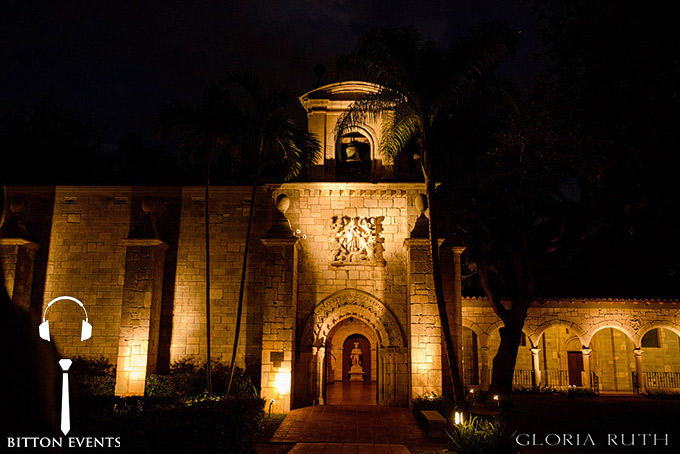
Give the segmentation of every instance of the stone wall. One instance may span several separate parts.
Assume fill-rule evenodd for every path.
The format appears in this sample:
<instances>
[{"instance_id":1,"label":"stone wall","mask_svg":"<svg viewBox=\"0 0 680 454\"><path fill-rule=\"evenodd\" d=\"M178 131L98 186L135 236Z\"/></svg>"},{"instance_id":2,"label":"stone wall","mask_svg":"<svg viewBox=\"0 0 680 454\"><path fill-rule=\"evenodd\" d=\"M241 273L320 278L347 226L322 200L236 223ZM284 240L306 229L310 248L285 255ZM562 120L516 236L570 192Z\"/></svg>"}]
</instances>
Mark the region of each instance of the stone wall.
<instances>
[{"instance_id":1,"label":"stone wall","mask_svg":"<svg viewBox=\"0 0 680 454\"><path fill-rule=\"evenodd\" d=\"M91 357L105 357L112 365L116 363L124 279L126 247L122 243L129 233L131 188L79 187L57 187L55 191L48 262L45 277L44 304L59 296L65 295L77 298L84 304L93 328L92 339L80 343L80 322L85 314L74 304L64 302L51 307L46 317L50 320L50 333L64 357L86 356Z\"/></svg>"},{"instance_id":2,"label":"stone wall","mask_svg":"<svg viewBox=\"0 0 680 454\"><path fill-rule=\"evenodd\" d=\"M86 314L73 303L63 301L51 306L47 314L52 339L64 357L82 356L105 359L113 364L120 363L121 317L128 317L127 325L136 327L146 312L136 310L132 315L125 308L135 293L124 294L126 277L131 278L127 257L129 236L142 217L141 202L146 196L156 200L157 210L152 214L159 236L167 245L164 263L154 279L161 305L155 313L159 332L153 336L155 367L148 370L167 371L170 363L191 356L203 361L206 355L205 294L205 260L204 187L171 188L119 187L78 187L61 186L54 188L8 187L8 198L23 197L27 203L20 216L31 232L35 232L37 250L33 272L23 271L17 278L17 263L22 257L17 250L17 245L4 238L2 248L6 281L10 289L17 289L27 275L35 276L30 290L31 310L36 320L41 317L44 306L55 297L69 294L83 302L93 329L92 339L80 343L80 326ZM251 188L211 188L211 248L212 356L214 360L229 361L232 351L238 294ZM250 260L246 282L238 364L243 367L254 364L258 376L261 350L263 289L260 271L265 264L263 247L259 241L270 224L271 199L265 188L259 188ZM126 330L121 338L131 339L136 336Z\"/></svg>"},{"instance_id":3,"label":"stone wall","mask_svg":"<svg viewBox=\"0 0 680 454\"><path fill-rule=\"evenodd\" d=\"M215 187L210 189L210 254L211 348L213 358L227 362L231 359L238 302L241 271L247 227L251 187ZM207 353L206 332L205 273L205 258L204 187L182 188L174 299L170 360L175 361L190 356L205 358ZM256 358L259 363L261 335L263 289L259 271L262 265L264 250L259 240L264 234L270 222L270 197L261 187L256 196L256 218L250 243L249 264L244 295L244 309L237 357L239 366L246 367L246 357Z\"/></svg>"},{"instance_id":4,"label":"stone wall","mask_svg":"<svg viewBox=\"0 0 680 454\"><path fill-rule=\"evenodd\" d=\"M429 265L429 248L426 238L411 235L423 210L416 202L424 187L417 183L288 183L258 188L253 232L244 292L244 308L237 360L262 386L264 396L277 400L276 412L323 401L325 343L343 321L354 319L371 329L376 347L374 376L378 384L378 401L388 405L407 405L411 398L445 391L445 357ZM148 373L166 371L172 362L191 356L203 361L207 352L205 289L205 188L83 187L60 186L55 188L8 187L8 199L16 201L8 219L28 229L20 235L4 227L1 242L6 283L18 304L28 308L38 322L46 303L61 295L73 296L84 303L93 331L91 339L80 342L80 328L85 315L77 305L62 300L47 311L52 338L64 356L104 357L126 375L117 388L120 394L141 394ZM526 346L521 348L516 369L523 370L543 370L564 370L564 352L581 349L588 371L599 373L603 384L626 381L631 372L680 372L680 304L676 301L612 300L543 300L530 307L525 326ZM250 187L213 187L210 199L211 350L213 359L229 361L233 349L241 268L250 199ZM488 384L501 322L484 299L463 298L461 324L475 332L477 353L471 356L472 336L455 329L466 369L476 355L480 387ZM661 348L641 348L642 337L655 327L660 329ZM284 194L288 200L279 214L274 203ZM358 246L350 254L338 254L338 246ZM142 210L144 200L154 200L153 209ZM613 341L614 348L609 354L603 346ZM456 309L452 307L450 318L456 326ZM364 229L365 237L351 236Z\"/></svg>"}]
</instances>

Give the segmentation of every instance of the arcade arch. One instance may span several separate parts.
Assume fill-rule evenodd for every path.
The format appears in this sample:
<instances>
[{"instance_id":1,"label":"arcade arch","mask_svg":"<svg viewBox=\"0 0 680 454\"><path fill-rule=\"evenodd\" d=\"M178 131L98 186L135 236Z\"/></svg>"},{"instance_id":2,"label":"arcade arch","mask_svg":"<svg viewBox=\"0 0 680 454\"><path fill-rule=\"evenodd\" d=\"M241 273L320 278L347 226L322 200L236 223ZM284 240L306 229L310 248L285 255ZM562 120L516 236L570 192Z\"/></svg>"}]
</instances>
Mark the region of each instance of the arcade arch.
<instances>
[{"instance_id":1,"label":"arcade arch","mask_svg":"<svg viewBox=\"0 0 680 454\"><path fill-rule=\"evenodd\" d=\"M659 325L645 331L641 338L641 359L644 376L641 384L646 391L678 389L680 385L680 338L676 329Z\"/></svg>"},{"instance_id":2,"label":"arcade arch","mask_svg":"<svg viewBox=\"0 0 680 454\"><path fill-rule=\"evenodd\" d=\"M633 373L636 372L635 346L627 333L616 327L607 326L599 329L592 334L590 344L592 352L592 362L591 367L600 391L605 392L624 392L628 393L634 391Z\"/></svg>"},{"instance_id":3,"label":"arcade arch","mask_svg":"<svg viewBox=\"0 0 680 454\"><path fill-rule=\"evenodd\" d=\"M583 355L582 331L575 325L556 321L538 328L536 338L536 343L540 377L540 385L557 388L564 388L568 386L583 386L587 383Z\"/></svg>"}]
</instances>

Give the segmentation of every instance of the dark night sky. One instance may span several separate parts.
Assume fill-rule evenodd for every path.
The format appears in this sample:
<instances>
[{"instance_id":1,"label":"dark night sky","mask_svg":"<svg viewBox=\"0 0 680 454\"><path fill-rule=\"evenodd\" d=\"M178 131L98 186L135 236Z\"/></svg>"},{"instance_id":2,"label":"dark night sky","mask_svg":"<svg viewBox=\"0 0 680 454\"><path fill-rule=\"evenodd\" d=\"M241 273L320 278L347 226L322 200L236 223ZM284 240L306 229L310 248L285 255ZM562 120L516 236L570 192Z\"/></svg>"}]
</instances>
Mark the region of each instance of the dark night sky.
<instances>
[{"instance_id":1,"label":"dark night sky","mask_svg":"<svg viewBox=\"0 0 680 454\"><path fill-rule=\"evenodd\" d=\"M538 27L531 0L383 1L350 0L234 1L145 0L123 1L40 1L12 0L4 2L0 17L0 112L22 105L33 105L45 96L74 112L81 119L91 119L100 131L104 142L115 143L131 130L151 138L152 116L165 104L175 101L190 101L198 97L208 81L221 78L227 70L240 68L251 70L271 88L288 88L295 97L308 91L316 79L312 68L322 62L330 72L336 53L351 50L360 35L374 27L415 27L427 39L446 45L476 24L488 21L505 21L513 28L522 31L522 45L517 57L504 68L506 75L526 87L536 66L532 56L539 50Z\"/></svg>"}]
</instances>

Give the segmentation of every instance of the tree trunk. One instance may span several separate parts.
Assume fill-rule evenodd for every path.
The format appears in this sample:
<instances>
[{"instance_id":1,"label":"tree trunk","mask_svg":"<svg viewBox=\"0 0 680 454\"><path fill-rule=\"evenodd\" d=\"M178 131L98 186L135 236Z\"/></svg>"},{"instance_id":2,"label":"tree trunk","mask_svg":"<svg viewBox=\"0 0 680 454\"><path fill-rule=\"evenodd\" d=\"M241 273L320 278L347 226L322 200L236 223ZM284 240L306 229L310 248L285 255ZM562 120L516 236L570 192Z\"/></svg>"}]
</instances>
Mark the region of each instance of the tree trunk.
<instances>
[{"instance_id":1,"label":"tree trunk","mask_svg":"<svg viewBox=\"0 0 680 454\"><path fill-rule=\"evenodd\" d=\"M210 247L209 234L210 236L209 201L210 176L211 152L208 147L204 207L205 211L204 215L205 221L205 265L206 269L205 274L206 325L206 338L207 342L206 346L207 350L206 355L206 369L207 391L209 396L213 396L212 381L211 346L211 318L210 295Z\"/></svg>"},{"instance_id":2,"label":"tree trunk","mask_svg":"<svg viewBox=\"0 0 680 454\"><path fill-rule=\"evenodd\" d=\"M456 406L464 404L464 394L463 385L459 370L459 365L453 341L444 294L439 256L439 240L436 228L436 210L434 202L434 194L435 190L433 182L426 176L426 188L430 212L429 232L430 240L430 254L432 265L432 271L435 294L442 331L445 343L454 396L454 402Z\"/></svg>"},{"instance_id":3,"label":"tree trunk","mask_svg":"<svg viewBox=\"0 0 680 454\"><path fill-rule=\"evenodd\" d=\"M506 322L505 326L499 328L500 340L500 344L497 352L493 360L493 366L491 383L489 389L490 393L505 395L511 393L513 385L513 380L518 350L521 342L523 322Z\"/></svg>"},{"instance_id":4,"label":"tree trunk","mask_svg":"<svg viewBox=\"0 0 680 454\"><path fill-rule=\"evenodd\" d=\"M252 224L255 207L255 201L257 186L257 177L260 163L260 159L264 144L263 139L264 136L261 132L260 141L260 145L257 154L256 163L251 192L250 208L248 222L247 231L245 241L240 284L234 341L228 381L225 393L226 398L229 395L233 379L240 332L242 314L243 306L244 290L247 271L247 265L250 241L252 229Z\"/></svg>"}]
</instances>

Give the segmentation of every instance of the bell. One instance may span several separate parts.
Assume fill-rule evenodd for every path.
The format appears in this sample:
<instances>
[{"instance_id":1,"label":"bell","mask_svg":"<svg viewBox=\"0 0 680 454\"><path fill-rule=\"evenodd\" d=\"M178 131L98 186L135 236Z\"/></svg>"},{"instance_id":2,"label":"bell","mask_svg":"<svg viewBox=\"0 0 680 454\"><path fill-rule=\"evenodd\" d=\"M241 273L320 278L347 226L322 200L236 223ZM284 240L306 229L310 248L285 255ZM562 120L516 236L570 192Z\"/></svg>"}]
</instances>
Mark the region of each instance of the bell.
<instances>
[{"instance_id":1,"label":"bell","mask_svg":"<svg viewBox=\"0 0 680 454\"><path fill-rule=\"evenodd\" d=\"M351 142L345 149L345 162L362 162L361 158L359 154L359 148L357 142Z\"/></svg>"}]
</instances>

